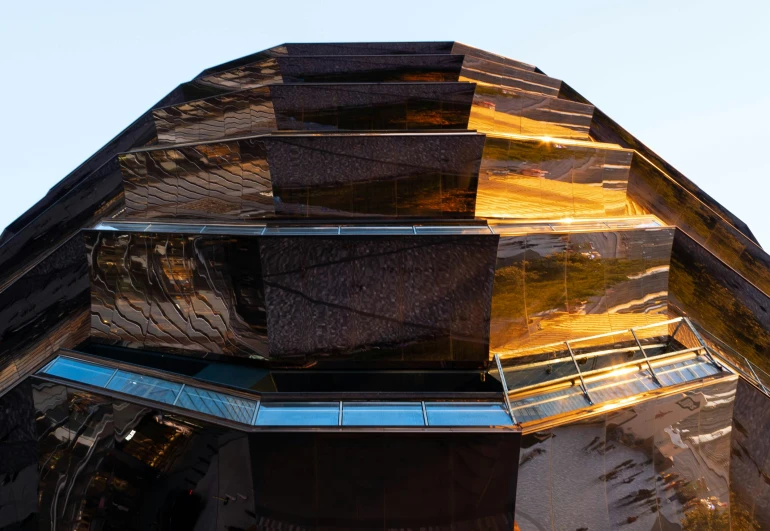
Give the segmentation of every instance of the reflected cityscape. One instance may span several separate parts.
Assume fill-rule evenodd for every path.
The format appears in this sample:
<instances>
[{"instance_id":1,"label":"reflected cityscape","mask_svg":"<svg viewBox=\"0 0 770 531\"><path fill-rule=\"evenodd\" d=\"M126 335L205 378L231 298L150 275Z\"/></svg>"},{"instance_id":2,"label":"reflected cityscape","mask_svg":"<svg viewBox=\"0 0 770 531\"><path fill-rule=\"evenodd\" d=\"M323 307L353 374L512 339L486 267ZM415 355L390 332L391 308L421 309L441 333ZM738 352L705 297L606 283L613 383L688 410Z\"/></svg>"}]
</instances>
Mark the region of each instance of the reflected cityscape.
<instances>
[{"instance_id":1,"label":"reflected cityscape","mask_svg":"<svg viewBox=\"0 0 770 531\"><path fill-rule=\"evenodd\" d=\"M177 87L69 175L0 235L0 530L333 530L740 530L770 529L770 259L745 224L568 85L525 63L456 42L384 42L380 43L287 43L210 68Z\"/></svg>"}]
</instances>

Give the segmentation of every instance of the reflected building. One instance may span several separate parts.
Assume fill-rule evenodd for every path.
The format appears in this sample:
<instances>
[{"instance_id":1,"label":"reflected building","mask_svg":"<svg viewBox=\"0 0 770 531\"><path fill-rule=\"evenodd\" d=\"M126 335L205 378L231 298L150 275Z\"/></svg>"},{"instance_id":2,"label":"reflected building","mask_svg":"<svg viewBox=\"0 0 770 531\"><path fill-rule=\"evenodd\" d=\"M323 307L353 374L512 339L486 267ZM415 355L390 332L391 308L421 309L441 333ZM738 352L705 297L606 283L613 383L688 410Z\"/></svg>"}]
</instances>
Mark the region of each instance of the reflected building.
<instances>
[{"instance_id":1,"label":"reflected building","mask_svg":"<svg viewBox=\"0 0 770 531\"><path fill-rule=\"evenodd\" d=\"M180 85L64 179L0 235L0 529L247 530L397 529L402 530L753 530L770 528L770 375L770 259L746 225L564 82L548 76L536 67L456 42L283 44L209 69Z\"/></svg>"}]
</instances>

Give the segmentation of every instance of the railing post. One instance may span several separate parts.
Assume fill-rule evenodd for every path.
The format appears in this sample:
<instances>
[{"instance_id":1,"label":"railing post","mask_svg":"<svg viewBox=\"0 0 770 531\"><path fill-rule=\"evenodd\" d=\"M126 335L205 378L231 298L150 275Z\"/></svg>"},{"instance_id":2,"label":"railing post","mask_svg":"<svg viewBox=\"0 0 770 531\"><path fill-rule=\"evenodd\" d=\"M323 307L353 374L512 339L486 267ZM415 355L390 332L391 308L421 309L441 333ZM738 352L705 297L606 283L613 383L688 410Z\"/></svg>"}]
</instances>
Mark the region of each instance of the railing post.
<instances>
[{"instance_id":1,"label":"railing post","mask_svg":"<svg viewBox=\"0 0 770 531\"><path fill-rule=\"evenodd\" d=\"M581 387L584 395L589 404L591 405L595 404L591 398L586 386L581 372L579 368L578 364L571 347L569 341L565 341L565 345L566 345L575 367L581 383Z\"/></svg>"},{"instance_id":2,"label":"railing post","mask_svg":"<svg viewBox=\"0 0 770 531\"><path fill-rule=\"evenodd\" d=\"M499 356L499 354L495 354L494 357L499 373L503 389L504 397L504 403L507 409L508 413L512 420L514 424L518 424L517 423L516 419L511 407L510 400L508 394L509 393L506 380L504 374Z\"/></svg>"},{"instance_id":3,"label":"railing post","mask_svg":"<svg viewBox=\"0 0 770 531\"><path fill-rule=\"evenodd\" d=\"M703 339L699 333L687 316L682 319L684 319L692 332L703 348L706 356L712 364L716 367L721 371L725 369L713 358L708 347Z\"/></svg>"},{"instance_id":4,"label":"railing post","mask_svg":"<svg viewBox=\"0 0 770 531\"><path fill-rule=\"evenodd\" d=\"M679 330L682 324L684 318L680 318L680 320L674 330L672 334L670 335L669 340L667 345L667 349L670 348L676 334Z\"/></svg>"},{"instance_id":5,"label":"railing post","mask_svg":"<svg viewBox=\"0 0 770 531\"><path fill-rule=\"evenodd\" d=\"M748 365L755 380L765 393L766 395L768 394L768 390L767 389L758 377L758 376L754 370L752 363L746 358L742 356L744 360L747 364Z\"/></svg>"},{"instance_id":6,"label":"railing post","mask_svg":"<svg viewBox=\"0 0 770 531\"><path fill-rule=\"evenodd\" d=\"M658 379L642 345L637 336L634 329L632 327L630 330L639 349L647 365L653 380L659 387L663 387L661 383Z\"/></svg>"}]
</instances>

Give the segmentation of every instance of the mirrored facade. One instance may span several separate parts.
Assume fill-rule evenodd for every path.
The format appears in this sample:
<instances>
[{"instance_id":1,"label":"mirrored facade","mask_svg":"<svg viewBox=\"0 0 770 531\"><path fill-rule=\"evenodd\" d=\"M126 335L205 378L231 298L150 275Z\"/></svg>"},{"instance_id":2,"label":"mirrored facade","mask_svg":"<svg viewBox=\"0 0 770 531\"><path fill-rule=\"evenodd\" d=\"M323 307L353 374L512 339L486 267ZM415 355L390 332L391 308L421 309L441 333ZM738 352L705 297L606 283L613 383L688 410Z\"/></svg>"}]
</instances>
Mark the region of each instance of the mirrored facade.
<instances>
[{"instance_id":1,"label":"mirrored facade","mask_svg":"<svg viewBox=\"0 0 770 531\"><path fill-rule=\"evenodd\" d=\"M770 259L744 223L564 82L526 63L457 42L286 43L214 66L181 84L73 171L0 235L0 529L257 530L397 529L402 530L757 530L769 527L766 418L770 396Z\"/></svg>"}]
</instances>

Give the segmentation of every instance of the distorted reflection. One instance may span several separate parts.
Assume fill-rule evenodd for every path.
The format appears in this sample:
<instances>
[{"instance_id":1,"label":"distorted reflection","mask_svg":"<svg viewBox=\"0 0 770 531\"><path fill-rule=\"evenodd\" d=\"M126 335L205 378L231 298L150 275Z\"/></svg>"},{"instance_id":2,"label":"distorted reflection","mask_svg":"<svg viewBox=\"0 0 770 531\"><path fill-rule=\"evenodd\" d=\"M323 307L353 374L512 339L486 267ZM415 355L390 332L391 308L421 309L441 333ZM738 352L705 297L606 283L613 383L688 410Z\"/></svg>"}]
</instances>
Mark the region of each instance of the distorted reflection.
<instances>
[{"instance_id":1,"label":"distorted reflection","mask_svg":"<svg viewBox=\"0 0 770 531\"><path fill-rule=\"evenodd\" d=\"M626 205L626 191L632 152L607 144L545 142L541 140L509 138L497 135L487 137L480 171L476 210L477 216L493 218L513 218L550 219L619 216L630 214Z\"/></svg>"},{"instance_id":2,"label":"distorted reflection","mask_svg":"<svg viewBox=\"0 0 770 531\"><path fill-rule=\"evenodd\" d=\"M531 234L523 236L501 236L498 251L492 306L490 346L492 352L512 357L521 349L649 324L667 319L669 253L673 240L673 229L645 230L566 234Z\"/></svg>"},{"instance_id":3,"label":"distorted reflection","mask_svg":"<svg viewBox=\"0 0 770 531\"><path fill-rule=\"evenodd\" d=\"M517 490L516 521L522 531L542 529L626 529L644 531L651 529L730 529L728 508L730 503L729 452L732 413L737 379L733 377L704 384L695 390L650 400L596 417L524 436L521 449L519 484L531 487ZM706 520L712 527L698 527Z\"/></svg>"}]
</instances>

